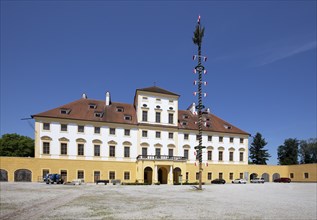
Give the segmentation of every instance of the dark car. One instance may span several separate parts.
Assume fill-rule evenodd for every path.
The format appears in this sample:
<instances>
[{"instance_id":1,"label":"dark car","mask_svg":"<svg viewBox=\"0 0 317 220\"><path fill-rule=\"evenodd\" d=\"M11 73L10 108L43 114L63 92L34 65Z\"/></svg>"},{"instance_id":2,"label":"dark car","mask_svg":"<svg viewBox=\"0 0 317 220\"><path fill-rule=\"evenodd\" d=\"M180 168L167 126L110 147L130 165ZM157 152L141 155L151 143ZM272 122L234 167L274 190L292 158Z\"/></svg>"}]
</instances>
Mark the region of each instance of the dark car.
<instances>
[{"instance_id":1,"label":"dark car","mask_svg":"<svg viewBox=\"0 0 317 220\"><path fill-rule=\"evenodd\" d=\"M215 179L210 182L213 184L224 184L227 182L223 179Z\"/></svg>"},{"instance_id":2,"label":"dark car","mask_svg":"<svg viewBox=\"0 0 317 220\"><path fill-rule=\"evenodd\" d=\"M275 182L282 183L280 182L285 183L290 183L291 181L291 179L290 178L282 177L283 178L278 178L273 181Z\"/></svg>"}]
</instances>

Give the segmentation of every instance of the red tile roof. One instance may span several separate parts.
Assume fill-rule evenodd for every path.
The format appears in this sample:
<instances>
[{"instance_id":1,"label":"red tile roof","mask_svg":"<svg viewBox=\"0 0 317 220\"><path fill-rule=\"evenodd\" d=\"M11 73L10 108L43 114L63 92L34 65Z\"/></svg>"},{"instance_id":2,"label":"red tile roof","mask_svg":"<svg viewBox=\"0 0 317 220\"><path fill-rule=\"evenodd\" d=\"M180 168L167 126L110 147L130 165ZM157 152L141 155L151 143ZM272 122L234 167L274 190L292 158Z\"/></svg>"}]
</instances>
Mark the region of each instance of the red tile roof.
<instances>
[{"instance_id":1,"label":"red tile roof","mask_svg":"<svg viewBox=\"0 0 317 220\"><path fill-rule=\"evenodd\" d=\"M44 117L53 118L68 119L88 121L102 122L126 124L138 125L137 120L137 116L135 107L131 104L120 103L112 102L109 106L105 106L105 101L96 100L90 99L85 99L83 98L70 103L48 111L33 115L31 117ZM230 133L234 133L246 135L250 135L248 133L240 129L216 116L210 113L205 113L207 114L203 114L203 131L217 132ZM198 116L193 114L188 110L178 110L178 128L187 130L198 130L197 120L198 122ZM61 114L61 109L69 111L69 114ZM96 117L95 113L101 113L101 117ZM125 116L130 116L132 120L126 120ZM90 108L91 103L92 104L96 105L96 108ZM118 111L118 109L122 109L124 111ZM175 127L174 125L169 127Z\"/></svg>"},{"instance_id":2,"label":"red tile roof","mask_svg":"<svg viewBox=\"0 0 317 220\"><path fill-rule=\"evenodd\" d=\"M156 86L152 86L154 87L150 87L139 89L136 90L139 91L144 91L156 93L163 94L178 96L181 96L177 94L166 90Z\"/></svg>"}]
</instances>

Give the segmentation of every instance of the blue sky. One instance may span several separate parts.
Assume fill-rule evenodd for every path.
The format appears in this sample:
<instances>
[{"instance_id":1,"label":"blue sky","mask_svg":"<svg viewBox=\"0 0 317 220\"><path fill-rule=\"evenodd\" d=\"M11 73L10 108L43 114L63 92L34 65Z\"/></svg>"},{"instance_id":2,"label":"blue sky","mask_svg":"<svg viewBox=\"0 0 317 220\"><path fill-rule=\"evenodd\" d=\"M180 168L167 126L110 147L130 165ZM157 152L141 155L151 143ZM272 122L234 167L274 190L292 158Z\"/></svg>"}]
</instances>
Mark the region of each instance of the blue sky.
<instances>
[{"instance_id":1,"label":"blue sky","mask_svg":"<svg viewBox=\"0 0 317 220\"><path fill-rule=\"evenodd\" d=\"M181 95L179 105L180 109L185 109L193 102L198 102L193 93L196 89L192 82L198 77L191 72L197 63L192 60L192 55L197 53L197 48L191 40L199 13L202 24L206 28L202 48L203 54L209 58L204 64L209 73L203 77L209 84L202 89L209 95L203 100L205 106L218 116L253 135L257 132L261 133L268 143L266 147L271 155L268 164L277 164L277 148L288 138L307 139L316 136L316 1L124 1L7 1L1 0L1 134L16 133L33 137L32 121L20 120L36 113L48 110L81 98L82 93L86 93L89 98L104 100L106 91L110 91L113 102L133 103L135 89L156 85Z\"/></svg>"}]
</instances>

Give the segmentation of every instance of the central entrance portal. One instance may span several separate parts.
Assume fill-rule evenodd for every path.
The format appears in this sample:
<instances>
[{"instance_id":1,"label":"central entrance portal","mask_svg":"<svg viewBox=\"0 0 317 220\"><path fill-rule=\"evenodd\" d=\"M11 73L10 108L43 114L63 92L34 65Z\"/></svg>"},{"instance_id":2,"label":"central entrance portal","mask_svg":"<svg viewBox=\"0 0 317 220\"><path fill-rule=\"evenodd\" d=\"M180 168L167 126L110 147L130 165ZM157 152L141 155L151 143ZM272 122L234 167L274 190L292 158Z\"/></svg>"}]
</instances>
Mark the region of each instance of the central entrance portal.
<instances>
[{"instance_id":1,"label":"central entrance portal","mask_svg":"<svg viewBox=\"0 0 317 220\"><path fill-rule=\"evenodd\" d=\"M167 168L162 167L158 169L158 180L160 183L161 184L167 184L168 174L167 170L165 169Z\"/></svg>"}]
</instances>

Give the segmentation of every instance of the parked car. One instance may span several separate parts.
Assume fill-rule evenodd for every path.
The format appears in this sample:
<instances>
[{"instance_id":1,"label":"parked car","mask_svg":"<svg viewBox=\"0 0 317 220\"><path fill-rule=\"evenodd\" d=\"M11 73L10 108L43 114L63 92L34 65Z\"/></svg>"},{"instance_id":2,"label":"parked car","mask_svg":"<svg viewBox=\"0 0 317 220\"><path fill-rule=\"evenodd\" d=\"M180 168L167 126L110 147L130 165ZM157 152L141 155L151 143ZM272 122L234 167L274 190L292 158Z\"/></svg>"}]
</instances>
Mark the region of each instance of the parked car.
<instances>
[{"instance_id":1,"label":"parked car","mask_svg":"<svg viewBox=\"0 0 317 220\"><path fill-rule=\"evenodd\" d=\"M283 178L278 178L273 181L275 182L282 183L280 182L285 183L290 183L291 181L291 179L290 178L282 177Z\"/></svg>"},{"instance_id":2,"label":"parked car","mask_svg":"<svg viewBox=\"0 0 317 220\"><path fill-rule=\"evenodd\" d=\"M236 179L231 182L233 183L241 184L245 184L248 182L244 179Z\"/></svg>"},{"instance_id":3,"label":"parked car","mask_svg":"<svg viewBox=\"0 0 317 220\"><path fill-rule=\"evenodd\" d=\"M265 183L264 178L253 178L255 179L251 179L250 182L253 183L264 183L264 181Z\"/></svg>"},{"instance_id":4,"label":"parked car","mask_svg":"<svg viewBox=\"0 0 317 220\"><path fill-rule=\"evenodd\" d=\"M223 179L215 179L210 182L213 184L224 184L227 182Z\"/></svg>"}]
</instances>

